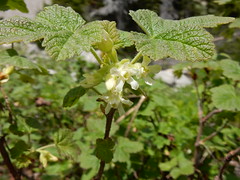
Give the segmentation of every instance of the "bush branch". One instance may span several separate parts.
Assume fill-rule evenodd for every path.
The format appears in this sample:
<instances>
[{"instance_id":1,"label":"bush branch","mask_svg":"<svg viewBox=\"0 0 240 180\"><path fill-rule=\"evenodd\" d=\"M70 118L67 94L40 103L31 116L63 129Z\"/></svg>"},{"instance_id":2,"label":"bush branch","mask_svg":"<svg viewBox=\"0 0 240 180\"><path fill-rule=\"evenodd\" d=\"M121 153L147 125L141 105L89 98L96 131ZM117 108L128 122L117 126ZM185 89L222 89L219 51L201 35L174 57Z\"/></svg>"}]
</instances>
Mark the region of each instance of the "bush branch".
<instances>
[{"instance_id":1,"label":"bush branch","mask_svg":"<svg viewBox=\"0 0 240 180\"><path fill-rule=\"evenodd\" d=\"M231 160L231 159L240 153L240 147L238 147L238 148L229 152L224 159L224 163L220 169L218 176L215 177L215 180L221 180L223 179L223 175L224 171L228 164Z\"/></svg>"},{"instance_id":2,"label":"bush branch","mask_svg":"<svg viewBox=\"0 0 240 180\"><path fill-rule=\"evenodd\" d=\"M109 137L112 123L114 114L116 110L117 109L113 109L113 107L108 114L105 114L106 118L106 123L105 130L104 139L108 139ZM102 175L103 175L105 164L105 162L101 160L100 162L100 166L97 174L95 178L93 179L96 180L101 180Z\"/></svg>"},{"instance_id":3,"label":"bush branch","mask_svg":"<svg viewBox=\"0 0 240 180\"><path fill-rule=\"evenodd\" d=\"M21 180L21 176L20 175L15 168L12 163L9 157L8 153L5 148L5 145L4 145L6 141L5 140L5 136L2 136L0 139L0 152L3 158L3 160L8 169L15 180Z\"/></svg>"}]
</instances>

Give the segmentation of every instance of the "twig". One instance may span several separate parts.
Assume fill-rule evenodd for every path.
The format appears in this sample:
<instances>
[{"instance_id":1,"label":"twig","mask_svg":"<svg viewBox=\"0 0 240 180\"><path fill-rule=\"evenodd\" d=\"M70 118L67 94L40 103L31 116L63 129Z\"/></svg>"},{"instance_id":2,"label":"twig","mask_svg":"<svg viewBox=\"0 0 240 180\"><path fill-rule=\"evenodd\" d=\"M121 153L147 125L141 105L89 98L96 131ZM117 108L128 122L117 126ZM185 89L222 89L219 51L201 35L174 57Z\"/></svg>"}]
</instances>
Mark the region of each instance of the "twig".
<instances>
[{"instance_id":1,"label":"twig","mask_svg":"<svg viewBox=\"0 0 240 180\"><path fill-rule=\"evenodd\" d=\"M229 152L224 159L224 163L220 169L218 176L215 177L215 180L221 180L223 179L223 175L224 171L228 164L234 156L235 156L240 153L240 147L238 147L238 148Z\"/></svg>"},{"instance_id":2,"label":"twig","mask_svg":"<svg viewBox=\"0 0 240 180\"><path fill-rule=\"evenodd\" d=\"M2 86L0 84L0 90L3 96L6 103L6 106L8 110L9 116L9 122L12 123L13 121L13 114L10 104L9 99Z\"/></svg>"},{"instance_id":3,"label":"twig","mask_svg":"<svg viewBox=\"0 0 240 180\"><path fill-rule=\"evenodd\" d=\"M110 132L113 119L114 114L116 110L117 109L113 109L113 107L108 114L105 114L106 118L106 123L105 130L104 139L108 139L109 137ZM101 178L103 174L105 165L105 161L100 160L102 161L100 161L100 166L97 174L95 178L93 179L96 180L101 180Z\"/></svg>"},{"instance_id":4,"label":"twig","mask_svg":"<svg viewBox=\"0 0 240 180\"><path fill-rule=\"evenodd\" d=\"M223 111L220 109L216 109L214 110L209 113L204 117L200 120L204 123L215 114Z\"/></svg>"},{"instance_id":5,"label":"twig","mask_svg":"<svg viewBox=\"0 0 240 180\"><path fill-rule=\"evenodd\" d=\"M194 160L194 165L196 170L198 166L199 147L199 142L201 139L202 134L203 130L203 124L202 120L203 118L203 114L202 99L201 99L199 91L198 86L196 79L193 78L194 86L196 90L196 93L198 101L197 104L198 110L199 124L198 131L195 143L194 158L193 156Z\"/></svg>"},{"instance_id":6,"label":"twig","mask_svg":"<svg viewBox=\"0 0 240 180\"><path fill-rule=\"evenodd\" d=\"M137 108L141 106L142 104L146 99L146 97L142 96L141 96L137 104L128 110L126 113L119 117L116 121L116 123L119 123L129 115L135 111L136 109ZM142 97L144 97L145 98L143 102Z\"/></svg>"},{"instance_id":7,"label":"twig","mask_svg":"<svg viewBox=\"0 0 240 180\"><path fill-rule=\"evenodd\" d=\"M140 100L139 101L135 107L134 112L129 123L125 132L125 137L127 137L130 131L132 124L134 120L137 115L137 113L143 102L145 101L146 97L145 96L141 96Z\"/></svg>"},{"instance_id":8,"label":"twig","mask_svg":"<svg viewBox=\"0 0 240 180\"><path fill-rule=\"evenodd\" d=\"M221 127L214 132L210 134L210 135L203 139L199 141L199 144L203 144L205 142L209 140L218 134L226 125L228 121L225 121Z\"/></svg>"},{"instance_id":9,"label":"twig","mask_svg":"<svg viewBox=\"0 0 240 180\"><path fill-rule=\"evenodd\" d=\"M6 150L4 145L6 141L5 140L5 136L2 136L0 139L0 152L3 158L3 160L11 174L15 180L21 180L21 177L19 173L17 172L10 159L7 151Z\"/></svg>"}]
</instances>

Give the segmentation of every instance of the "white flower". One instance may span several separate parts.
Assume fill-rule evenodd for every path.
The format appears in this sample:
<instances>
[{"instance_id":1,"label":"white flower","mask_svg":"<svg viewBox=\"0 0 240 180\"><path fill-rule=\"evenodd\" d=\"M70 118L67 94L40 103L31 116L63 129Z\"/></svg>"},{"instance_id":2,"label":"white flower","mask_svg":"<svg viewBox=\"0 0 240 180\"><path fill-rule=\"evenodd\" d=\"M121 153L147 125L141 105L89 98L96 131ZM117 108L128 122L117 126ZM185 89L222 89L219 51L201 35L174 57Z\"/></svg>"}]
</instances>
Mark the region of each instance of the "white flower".
<instances>
[{"instance_id":1,"label":"white flower","mask_svg":"<svg viewBox=\"0 0 240 180\"><path fill-rule=\"evenodd\" d=\"M122 104L125 104L131 106L133 103L129 100L127 100L122 97L122 93L121 92L117 92L109 91L101 98L107 102L107 107L106 105L105 112L106 114L109 113L110 109L113 108L117 109L119 113L120 114L124 114L124 110Z\"/></svg>"}]
</instances>

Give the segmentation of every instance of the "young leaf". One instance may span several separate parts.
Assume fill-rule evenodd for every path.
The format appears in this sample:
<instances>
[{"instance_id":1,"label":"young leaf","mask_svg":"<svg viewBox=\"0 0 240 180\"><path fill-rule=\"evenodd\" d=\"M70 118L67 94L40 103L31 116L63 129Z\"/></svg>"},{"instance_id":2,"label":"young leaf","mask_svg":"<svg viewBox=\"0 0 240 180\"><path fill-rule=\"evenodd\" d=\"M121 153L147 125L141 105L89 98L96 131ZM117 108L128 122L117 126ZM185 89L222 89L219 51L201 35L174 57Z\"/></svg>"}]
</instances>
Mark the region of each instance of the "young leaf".
<instances>
[{"instance_id":1,"label":"young leaf","mask_svg":"<svg viewBox=\"0 0 240 180\"><path fill-rule=\"evenodd\" d=\"M54 136L54 141L55 145L57 148L60 154L61 154L68 157L73 157L77 154L78 150L78 148L73 139L73 132L68 129L60 129Z\"/></svg>"},{"instance_id":2,"label":"young leaf","mask_svg":"<svg viewBox=\"0 0 240 180\"><path fill-rule=\"evenodd\" d=\"M111 162L111 161L113 157L113 151L114 143L111 138L107 138L109 139L97 139L96 144L96 156L101 160L106 162L107 163Z\"/></svg>"},{"instance_id":3,"label":"young leaf","mask_svg":"<svg viewBox=\"0 0 240 180\"><path fill-rule=\"evenodd\" d=\"M119 42L115 44L116 49L120 48L121 47L128 47L134 45L134 41L132 40L133 38L133 34L129 32L120 30L118 30L119 34L120 34L119 39L120 37L120 41L117 41Z\"/></svg>"},{"instance_id":4,"label":"young leaf","mask_svg":"<svg viewBox=\"0 0 240 180\"><path fill-rule=\"evenodd\" d=\"M77 103L80 97L84 95L86 93L86 89L81 86L77 86L79 87L76 87L68 91L64 98L63 103L63 107L70 107Z\"/></svg>"},{"instance_id":5,"label":"young leaf","mask_svg":"<svg viewBox=\"0 0 240 180\"><path fill-rule=\"evenodd\" d=\"M231 111L240 110L240 95L238 94L237 93L233 86L224 84L226 85L222 85L218 87L216 87L211 89L212 95L212 101L214 106L220 109L227 110Z\"/></svg>"},{"instance_id":6,"label":"young leaf","mask_svg":"<svg viewBox=\"0 0 240 180\"><path fill-rule=\"evenodd\" d=\"M205 30L201 27L214 27L218 24L222 24L227 23L233 21L233 18L229 18L211 17L213 19L211 23L203 23L208 18L202 17L178 21L169 20L165 20L161 18L155 13L151 11L147 10L139 10L137 11L130 11L130 14L135 22L137 23L146 34L138 33L134 33L133 41L134 40L138 51L142 52L142 54L150 57L155 60L167 57L169 57L180 60L189 60L193 61L198 60L206 60L212 57L214 53L214 44L212 43L213 37ZM200 23L200 26L192 22L197 19Z\"/></svg>"},{"instance_id":7,"label":"young leaf","mask_svg":"<svg viewBox=\"0 0 240 180\"><path fill-rule=\"evenodd\" d=\"M8 50L0 51L0 65L9 65L24 69L36 69L40 71L42 70L38 67L38 65L23 57L17 55L19 54L13 49L6 49Z\"/></svg>"},{"instance_id":8,"label":"young leaf","mask_svg":"<svg viewBox=\"0 0 240 180\"><path fill-rule=\"evenodd\" d=\"M238 62L231 60L223 60L221 61L220 62L221 66L223 70L223 73L225 76L234 80L240 80L240 66Z\"/></svg>"},{"instance_id":9,"label":"young leaf","mask_svg":"<svg viewBox=\"0 0 240 180\"><path fill-rule=\"evenodd\" d=\"M54 162L58 160L58 158L50 153L49 151L43 150L37 150L40 154L39 159L41 163L42 163L44 168L46 168L48 163L48 161L53 161Z\"/></svg>"},{"instance_id":10,"label":"young leaf","mask_svg":"<svg viewBox=\"0 0 240 180\"><path fill-rule=\"evenodd\" d=\"M109 71L109 69L112 67L107 65L108 66L104 66L98 70L93 72L90 74L84 74L85 79L80 82L80 85L85 88L90 88L95 86L99 84L103 81L105 76Z\"/></svg>"}]
</instances>

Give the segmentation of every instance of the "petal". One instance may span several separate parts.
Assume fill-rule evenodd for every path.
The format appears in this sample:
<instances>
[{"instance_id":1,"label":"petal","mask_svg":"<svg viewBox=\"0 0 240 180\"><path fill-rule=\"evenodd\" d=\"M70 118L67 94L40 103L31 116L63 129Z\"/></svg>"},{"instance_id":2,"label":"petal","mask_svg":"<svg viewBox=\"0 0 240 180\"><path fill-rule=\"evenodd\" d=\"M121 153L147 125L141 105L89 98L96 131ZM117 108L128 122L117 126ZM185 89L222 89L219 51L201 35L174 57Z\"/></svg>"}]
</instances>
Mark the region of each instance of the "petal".
<instances>
[{"instance_id":1,"label":"petal","mask_svg":"<svg viewBox=\"0 0 240 180\"><path fill-rule=\"evenodd\" d=\"M130 77L127 82L129 83L127 84L130 84L132 89L137 90L139 86L138 82L136 81L131 77Z\"/></svg>"},{"instance_id":2,"label":"petal","mask_svg":"<svg viewBox=\"0 0 240 180\"><path fill-rule=\"evenodd\" d=\"M112 89L116 86L116 82L115 78L111 77L113 78L109 78L105 83L107 90L111 90Z\"/></svg>"},{"instance_id":3,"label":"petal","mask_svg":"<svg viewBox=\"0 0 240 180\"><path fill-rule=\"evenodd\" d=\"M122 92L124 84L124 81L120 79L117 84L115 90L116 88L116 92Z\"/></svg>"},{"instance_id":4,"label":"petal","mask_svg":"<svg viewBox=\"0 0 240 180\"><path fill-rule=\"evenodd\" d=\"M154 81L151 77L148 76L144 78L146 84L151 85L155 82Z\"/></svg>"}]
</instances>

